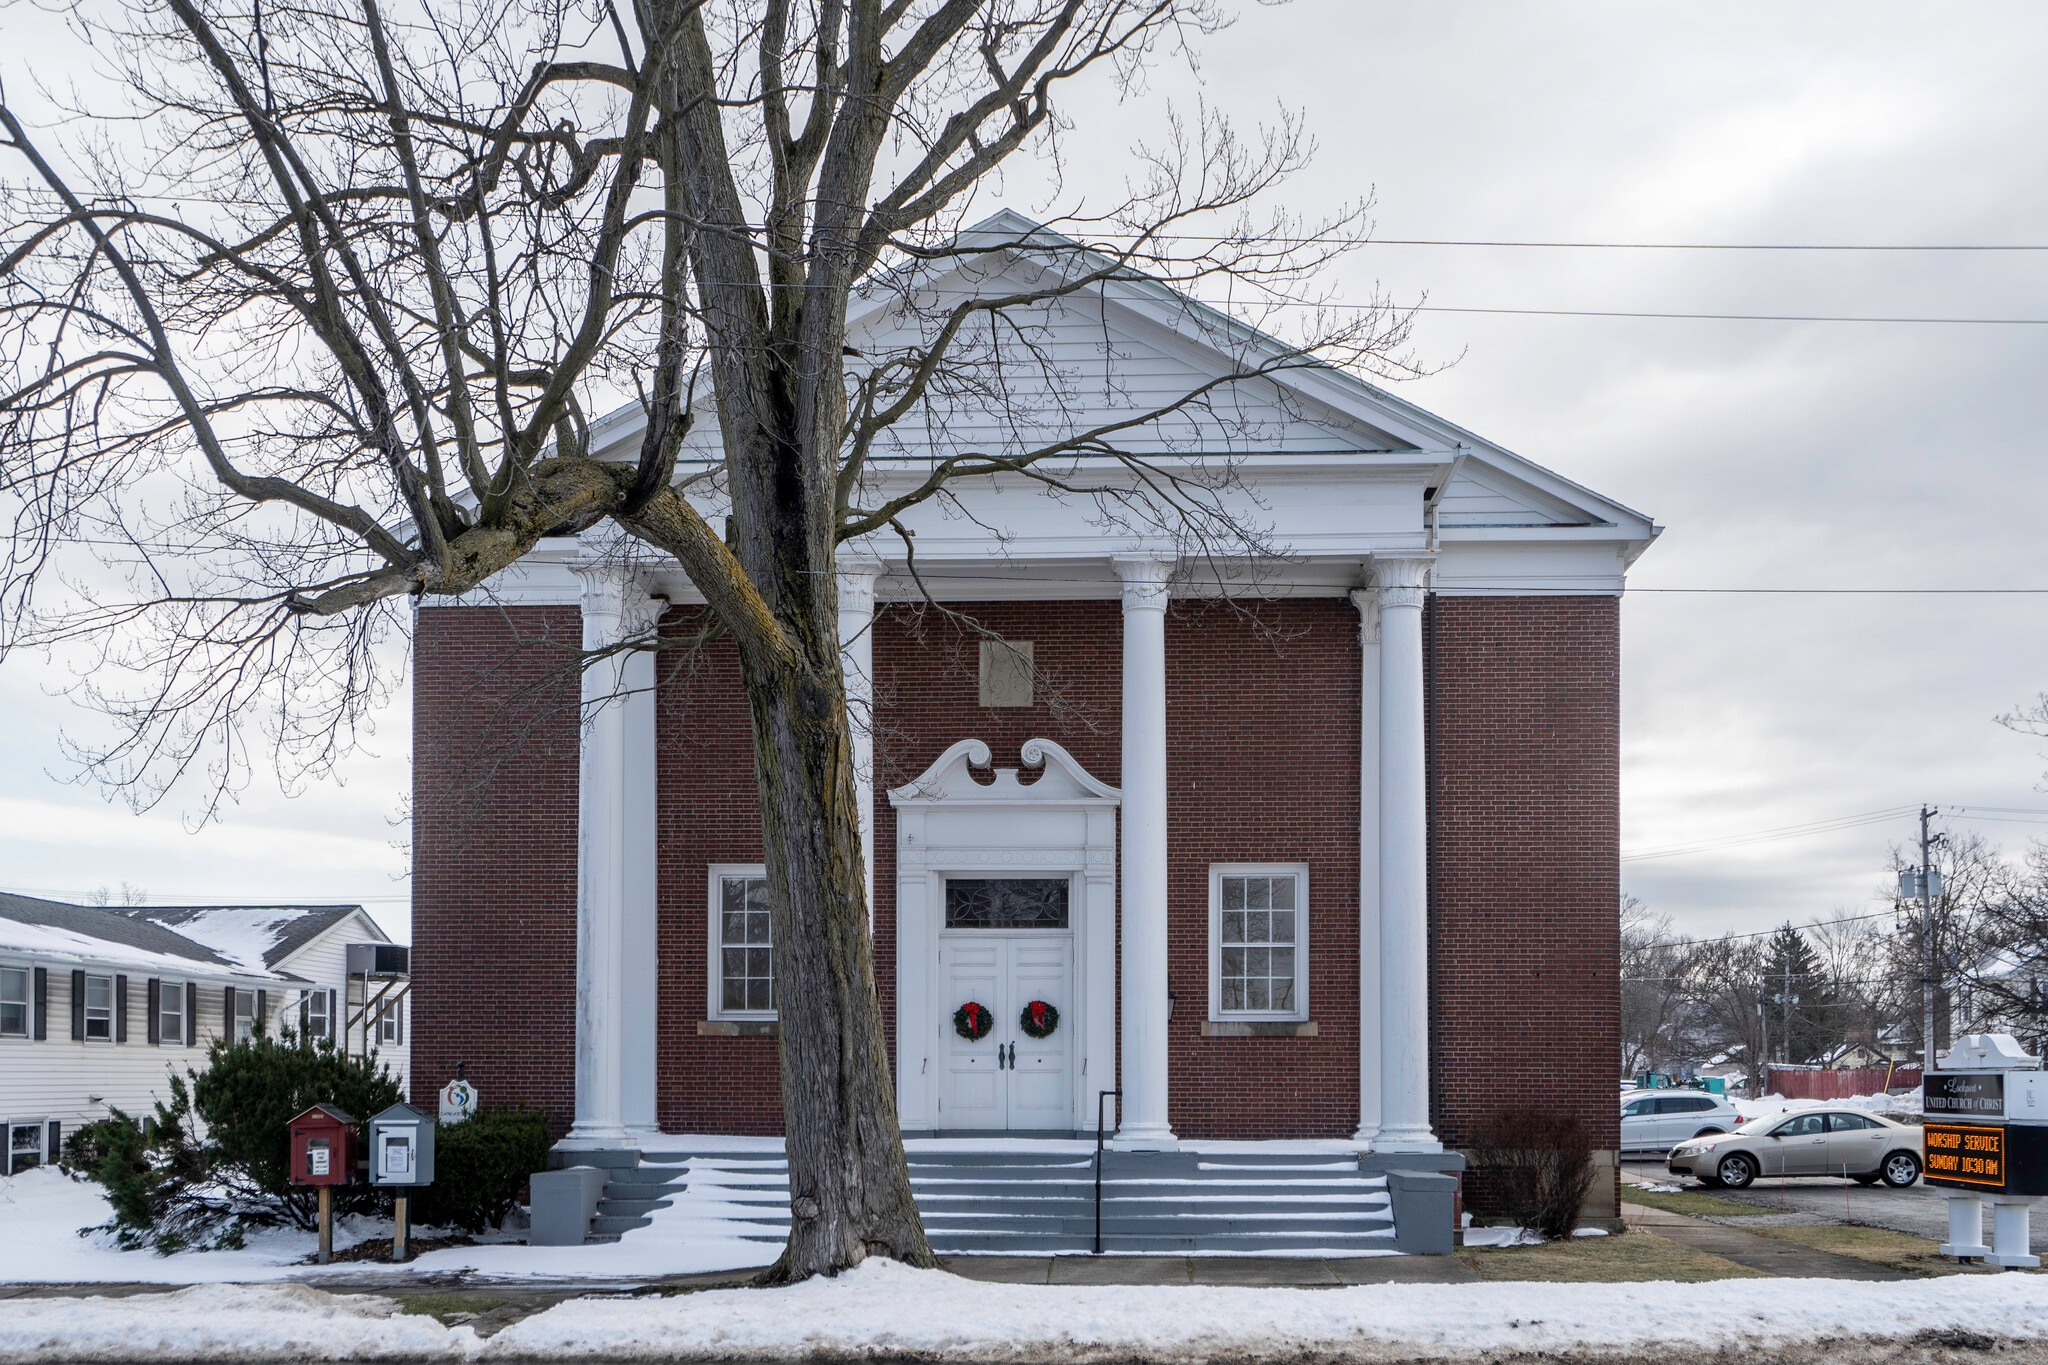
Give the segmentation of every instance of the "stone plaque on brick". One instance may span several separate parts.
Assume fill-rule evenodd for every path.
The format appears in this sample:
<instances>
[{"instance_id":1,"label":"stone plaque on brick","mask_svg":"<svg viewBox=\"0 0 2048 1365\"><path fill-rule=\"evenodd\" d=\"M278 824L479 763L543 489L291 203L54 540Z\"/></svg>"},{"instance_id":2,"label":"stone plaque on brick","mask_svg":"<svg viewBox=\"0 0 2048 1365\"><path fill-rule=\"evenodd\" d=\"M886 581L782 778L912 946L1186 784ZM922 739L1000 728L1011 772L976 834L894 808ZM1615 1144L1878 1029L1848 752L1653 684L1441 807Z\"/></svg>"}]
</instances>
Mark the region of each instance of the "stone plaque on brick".
<instances>
[{"instance_id":1,"label":"stone plaque on brick","mask_svg":"<svg viewBox=\"0 0 2048 1365\"><path fill-rule=\"evenodd\" d=\"M980 642L979 703L982 707L1030 707L1033 702L1033 643L1028 641L985 641Z\"/></svg>"}]
</instances>

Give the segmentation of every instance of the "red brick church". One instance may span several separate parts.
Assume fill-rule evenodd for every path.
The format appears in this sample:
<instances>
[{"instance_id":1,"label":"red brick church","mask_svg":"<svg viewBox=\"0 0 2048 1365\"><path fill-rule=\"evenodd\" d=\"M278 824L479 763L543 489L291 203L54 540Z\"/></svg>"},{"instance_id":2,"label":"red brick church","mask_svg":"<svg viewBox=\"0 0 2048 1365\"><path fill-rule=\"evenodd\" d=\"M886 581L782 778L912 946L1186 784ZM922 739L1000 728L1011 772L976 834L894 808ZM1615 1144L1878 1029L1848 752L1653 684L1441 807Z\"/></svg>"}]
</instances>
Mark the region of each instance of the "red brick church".
<instances>
[{"instance_id":1,"label":"red brick church","mask_svg":"<svg viewBox=\"0 0 2048 1365\"><path fill-rule=\"evenodd\" d=\"M1418 1158L1456 1146L1494 1107L1531 1095L1584 1116L1602 1149L1616 1147L1619 599L1627 570L1659 531L1646 517L1364 382L1330 369L1295 369L1131 438L1161 459L1228 460L1271 531L1272 555L1226 593L1210 563L1022 481L984 480L911 514L925 598L882 538L843 556L840 608L862 765L877 965L905 1134L1093 1135L1100 1092L1121 1085L1116 1143L1145 1150L1193 1140L1327 1139ZM679 569L566 539L549 543L473 600L419 609L415 642L414 1077L423 1098L463 1064L488 1101L544 1107L569 1149L630 1148L659 1134L773 1134L780 1130L773 964L746 707L729 643L696 642L700 602ZM1090 423L1234 364L1216 315L1149 281L1117 281L1039 311L1040 353L1072 367L1068 391L1024 421ZM985 449L1005 438L992 418L957 413L903 424L873 477L918 478L948 445ZM853 320L858 350L875 357L907 322L880 296ZM632 459L640 421L634 408L597 425L592 444ZM1019 251L934 287L1001 289ZM575 651L655 638L673 647L610 655L577 676ZM715 461L716 436L699 430L685 460ZM977 1038L955 1018L971 1002L993 1023ZM1005 216L981 231L1028 230Z\"/></svg>"}]
</instances>

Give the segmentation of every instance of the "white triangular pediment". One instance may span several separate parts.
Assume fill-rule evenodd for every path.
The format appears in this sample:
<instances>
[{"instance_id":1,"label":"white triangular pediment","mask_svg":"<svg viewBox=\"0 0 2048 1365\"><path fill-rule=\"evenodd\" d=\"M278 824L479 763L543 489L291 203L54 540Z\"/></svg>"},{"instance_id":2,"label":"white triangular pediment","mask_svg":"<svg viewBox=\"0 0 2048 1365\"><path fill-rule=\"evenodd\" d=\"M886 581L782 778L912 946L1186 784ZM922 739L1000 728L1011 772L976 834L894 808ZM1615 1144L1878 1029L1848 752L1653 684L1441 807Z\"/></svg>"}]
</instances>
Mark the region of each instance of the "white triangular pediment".
<instances>
[{"instance_id":1,"label":"white triangular pediment","mask_svg":"<svg viewBox=\"0 0 2048 1365\"><path fill-rule=\"evenodd\" d=\"M1120 791L1096 780L1060 744L1038 737L1023 744L1019 755L1024 767L1041 769L1039 777L1028 785L1021 781L1019 768L995 768L992 782L979 781L972 770L990 768L993 756L988 744L978 739L961 740L948 748L920 777L888 793L894 806L943 803L1032 804L1120 803Z\"/></svg>"}]
</instances>

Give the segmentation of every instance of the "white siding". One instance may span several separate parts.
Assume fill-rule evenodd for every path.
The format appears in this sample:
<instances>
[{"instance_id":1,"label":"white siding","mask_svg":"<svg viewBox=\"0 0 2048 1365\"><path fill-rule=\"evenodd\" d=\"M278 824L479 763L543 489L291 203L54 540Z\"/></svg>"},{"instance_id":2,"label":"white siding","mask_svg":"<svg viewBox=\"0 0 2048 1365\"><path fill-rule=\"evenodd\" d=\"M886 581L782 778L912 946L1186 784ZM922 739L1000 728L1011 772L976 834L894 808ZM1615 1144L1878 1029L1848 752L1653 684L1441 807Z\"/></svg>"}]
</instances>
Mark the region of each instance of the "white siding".
<instances>
[{"instance_id":1,"label":"white siding","mask_svg":"<svg viewBox=\"0 0 2048 1365\"><path fill-rule=\"evenodd\" d=\"M48 968L48 1039L0 1037L0 1117L14 1124L28 1119L59 1120L67 1133L83 1122L107 1117L113 1107L140 1118L152 1114L156 1101L169 1099L168 1075L174 1070L202 1069L208 1045L221 1031L226 983L197 980L198 1030L194 1046L148 1044L147 977L128 976L127 1042L75 1041L71 1038L72 977L70 968ZM266 1003L274 1018L282 992L270 987Z\"/></svg>"},{"instance_id":2,"label":"white siding","mask_svg":"<svg viewBox=\"0 0 2048 1365\"><path fill-rule=\"evenodd\" d=\"M275 964L273 969L313 983L313 988L334 990L339 1026L351 1013L347 1004L346 949L349 943L388 942L388 937L366 915L350 915L289 957ZM377 1049L380 1060L391 1069L402 1087L409 1088L411 1028L409 997L400 1003L403 1043L397 1047ZM287 1011L281 1021L297 1028L299 992L288 992ZM352 1052L359 1053L366 1047L362 1028L353 1029L347 1041Z\"/></svg>"}]
</instances>

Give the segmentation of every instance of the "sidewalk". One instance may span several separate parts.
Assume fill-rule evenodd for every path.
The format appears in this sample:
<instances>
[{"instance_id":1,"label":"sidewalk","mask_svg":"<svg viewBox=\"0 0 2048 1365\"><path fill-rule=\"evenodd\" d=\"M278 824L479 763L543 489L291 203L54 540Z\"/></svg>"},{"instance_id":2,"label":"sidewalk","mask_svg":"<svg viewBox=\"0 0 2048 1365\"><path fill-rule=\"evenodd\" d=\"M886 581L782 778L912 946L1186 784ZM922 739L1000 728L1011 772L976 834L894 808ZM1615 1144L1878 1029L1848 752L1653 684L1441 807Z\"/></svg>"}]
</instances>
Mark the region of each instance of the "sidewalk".
<instances>
[{"instance_id":1,"label":"sidewalk","mask_svg":"<svg viewBox=\"0 0 2048 1365\"><path fill-rule=\"evenodd\" d=\"M1772 1276L1839 1280L1896 1281L1917 1278L1861 1259L1813 1249L1731 1227L1624 1201L1621 1205L1624 1223L1630 1230L1654 1234Z\"/></svg>"}]
</instances>

